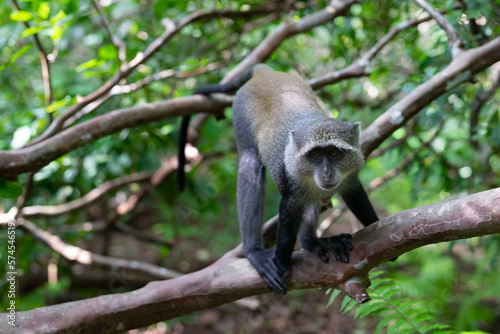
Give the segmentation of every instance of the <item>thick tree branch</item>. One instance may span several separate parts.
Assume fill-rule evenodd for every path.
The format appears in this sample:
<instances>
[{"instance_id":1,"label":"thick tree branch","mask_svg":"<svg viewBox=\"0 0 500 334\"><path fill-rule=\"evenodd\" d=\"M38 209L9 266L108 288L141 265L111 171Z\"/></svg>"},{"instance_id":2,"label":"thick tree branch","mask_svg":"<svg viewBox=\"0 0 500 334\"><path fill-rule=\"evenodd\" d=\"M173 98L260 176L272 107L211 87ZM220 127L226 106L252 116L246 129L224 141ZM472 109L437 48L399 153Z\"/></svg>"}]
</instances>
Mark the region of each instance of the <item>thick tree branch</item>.
<instances>
[{"instance_id":1,"label":"thick tree branch","mask_svg":"<svg viewBox=\"0 0 500 334\"><path fill-rule=\"evenodd\" d=\"M144 326L236 300L247 296L269 292L269 289L246 259L238 259L230 252L207 268L172 280L152 282L146 286L133 292L104 296L17 313L17 327L25 332L34 331L41 333L76 333L87 332L114 333ZM362 287L362 282L356 277L365 277L371 269L388 260L416 248L429 244L440 242L500 233L500 187L492 190L471 195L460 199L399 212L355 233L351 239L354 248L350 255L350 263L344 264L333 259L325 264L309 252L301 251L294 253L292 278L289 286L291 290L312 288L331 287L357 281L356 287ZM0 331L8 333L9 325L5 321L0 323Z\"/></svg>"},{"instance_id":2,"label":"thick tree branch","mask_svg":"<svg viewBox=\"0 0 500 334\"><path fill-rule=\"evenodd\" d=\"M224 106L215 101L200 95L157 102L117 110L96 117L67 129L44 141L15 151L0 151L0 176L7 177L20 173L31 171L36 171L51 161L81 146L126 128L135 127L142 124L200 112L217 113Z\"/></svg>"},{"instance_id":3,"label":"thick tree branch","mask_svg":"<svg viewBox=\"0 0 500 334\"><path fill-rule=\"evenodd\" d=\"M42 143L37 144L14 151L0 151L0 176L10 177L20 173L35 171L58 157L90 142L129 127L133 127L150 122L202 112L216 114L224 107L230 105L230 101L219 101L198 95L189 97L180 98L121 109L102 115L63 131ZM372 151L398 128L439 96L471 78L476 73L490 66L500 59L500 36L483 46L463 52L446 67L426 82L421 84L411 93L395 104L362 132L362 145L365 156Z\"/></svg>"},{"instance_id":4,"label":"thick tree branch","mask_svg":"<svg viewBox=\"0 0 500 334\"><path fill-rule=\"evenodd\" d=\"M367 156L397 129L435 99L458 85L471 79L474 74L490 66L500 60L500 37L497 38L480 47L463 52L456 57L449 65L427 81L421 84L412 92L396 103L379 117L363 131L361 139L363 153Z\"/></svg>"}]
</instances>

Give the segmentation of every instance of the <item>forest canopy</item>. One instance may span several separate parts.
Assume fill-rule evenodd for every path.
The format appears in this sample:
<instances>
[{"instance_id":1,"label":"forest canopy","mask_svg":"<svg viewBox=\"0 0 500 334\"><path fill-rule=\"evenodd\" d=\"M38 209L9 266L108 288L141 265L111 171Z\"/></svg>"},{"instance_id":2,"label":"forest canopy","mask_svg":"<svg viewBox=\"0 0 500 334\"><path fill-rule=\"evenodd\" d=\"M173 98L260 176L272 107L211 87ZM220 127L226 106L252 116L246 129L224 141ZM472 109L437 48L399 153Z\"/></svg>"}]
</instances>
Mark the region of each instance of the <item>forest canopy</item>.
<instances>
[{"instance_id":1,"label":"forest canopy","mask_svg":"<svg viewBox=\"0 0 500 334\"><path fill-rule=\"evenodd\" d=\"M493 1L357 1L347 0L275 1L43 0L11 0L0 3L0 254L3 291L0 295L0 310L9 321L0 323L0 332L37 329L41 332L118 332L152 325L159 332L331 332L334 325L368 334L386 328L388 332L483 331L493 333L500 331L500 125L500 5ZM359 176L381 220L365 230L337 197L323 201L317 235L353 233L353 249L350 264L318 263L306 251L296 251L290 290L336 288L359 302L371 301L358 307L347 298L341 302L333 291L293 291L278 301L242 256L236 206L236 183L238 160L232 124L232 94L192 95L195 88L208 84L229 82L259 63L302 77L314 89L321 109L333 117L362 124L361 146L366 162ZM270 245L274 243L280 195L271 177L266 183L264 240ZM181 194L177 187L179 118L191 115L187 149L186 188ZM377 266L371 288L367 274ZM224 304L228 305L204 312L192 313Z\"/></svg>"}]
</instances>

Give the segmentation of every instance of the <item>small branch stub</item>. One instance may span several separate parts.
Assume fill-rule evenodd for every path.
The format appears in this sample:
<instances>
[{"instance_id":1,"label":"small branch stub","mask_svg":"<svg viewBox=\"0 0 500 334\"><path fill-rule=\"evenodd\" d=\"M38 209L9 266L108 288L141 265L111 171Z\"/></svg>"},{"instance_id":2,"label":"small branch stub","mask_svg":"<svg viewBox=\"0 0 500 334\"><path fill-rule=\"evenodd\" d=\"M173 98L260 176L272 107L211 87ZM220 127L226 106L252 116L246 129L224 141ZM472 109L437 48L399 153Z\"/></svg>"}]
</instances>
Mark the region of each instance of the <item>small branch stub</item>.
<instances>
[{"instance_id":1,"label":"small branch stub","mask_svg":"<svg viewBox=\"0 0 500 334\"><path fill-rule=\"evenodd\" d=\"M365 285L362 280L358 277L353 277L342 283L338 285L338 288L347 295L353 299L360 304L366 303L371 300L369 295L366 290Z\"/></svg>"}]
</instances>

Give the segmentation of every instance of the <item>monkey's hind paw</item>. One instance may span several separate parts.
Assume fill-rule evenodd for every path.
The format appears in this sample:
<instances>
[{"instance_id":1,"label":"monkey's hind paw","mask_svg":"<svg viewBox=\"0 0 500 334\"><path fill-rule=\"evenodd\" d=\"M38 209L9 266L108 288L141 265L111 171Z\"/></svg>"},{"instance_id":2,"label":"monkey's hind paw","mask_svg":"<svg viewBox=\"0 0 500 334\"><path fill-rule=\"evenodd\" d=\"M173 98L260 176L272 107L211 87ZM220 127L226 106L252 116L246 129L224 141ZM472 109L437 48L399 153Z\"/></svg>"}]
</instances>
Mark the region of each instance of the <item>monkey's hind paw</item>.
<instances>
[{"instance_id":1,"label":"monkey's hind paw","mask_svg":"<svg viewBox=\"0 0 500 334\"><path fill-rule=\"evenodd\" d=\"M267 285L275 292L283 295L287 293L288 287L286 282L290 274L290 268L287 269L282 266L278 266L274 258L274 249L254 249L251 253L247 254L247 257Z\"/></svg>"}]
</instances>

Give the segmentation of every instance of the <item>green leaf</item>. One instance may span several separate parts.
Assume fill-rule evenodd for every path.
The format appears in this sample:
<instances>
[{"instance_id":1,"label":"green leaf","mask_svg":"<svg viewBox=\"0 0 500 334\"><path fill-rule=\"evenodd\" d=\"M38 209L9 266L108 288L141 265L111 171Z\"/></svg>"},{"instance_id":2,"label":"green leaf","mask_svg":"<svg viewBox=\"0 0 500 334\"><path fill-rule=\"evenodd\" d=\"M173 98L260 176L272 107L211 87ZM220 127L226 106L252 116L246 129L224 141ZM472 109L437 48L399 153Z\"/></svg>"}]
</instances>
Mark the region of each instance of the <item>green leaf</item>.
<instances>
[{"instance_id":1,"label":"green leaf","mask_svg":"<svg viewBox=\"0 0 500 334\"><path fill-rule=\"evenodd\" d=\"M61 20L65 18L66 16L65 12L61 10L55 15L55 16L50 19L50 22L52 25Z\"/></svg>"},{"instance_id":2,"label":"green leaf","mask_svg":"<svg viewBox=\"0 0 500 334\"><path fill-rule=\"evenodd\" d=\"M19 180L14 181L12 182L8 181L5 179L0 177L0 198L16 198L20 196L22 194L23 190Z\"/></svg>"},{"instance_id":3,"label":"green leaf","mask_svg":"<svg viewBox=\"0 0 500 334\"><path fill-rule=\"evenodd\" d=\"M345 296L341 304L341 308L340 308L343 313L345 313L352 309L356 304L356 303L354 300L347 296Z\"/></svg>"},{"instance_id":4,"label":"green leaf","mask_svg":"<svg viewBox=\"0 0 500 334\"><path fill-rule=\"evenodd\" d=\"M113 60L117 59L117 51L115 47L111 44L107 44L105 45L99 49L98 54L100 58L107 60Z\"/></svg>"},{"instance_id":5,"label":"green leaf","mask_svg":"<svg viewBox=\"0 0 500 334\"><path fill-rule=\"evenodd\" d=\"M372 334L377 334L381 332L389 323L399 317L396 315L392 315L385 317L380 321L379 322L375 328L374 333Z\"/></svg>"},{"instance_id":6,"label":"green leaf","mask_svg":"<svg viewBox=\"0 0 500 334\"><path fill-rule=\"evenodd\" d=\"M39 17L44 20L47 19L50 13L50 6L46 3L48 2L42 2L39 7L37 12Z\"/></svg>"},{"instance_id":7,"label":"green leaf","mask_svg":"<svg viewBox=\"0 0 500 334\"><path fill-rule=\"evenodd\" d=\"M389 278L378 278L380 279L375 279L371 280L371 288L374 289L378 288L380 285L385 284L394 284L393 279Z\"/></svg>"},{"instance_id":8,"label":"green leaf","mask_svg":"<svg viewBox=\"0 0 500 334\"><path fill-rule=\"evenodd\" d=\"M33 16L30 12L22 11L15 11L10 14L10 19L14 21L18 21L25 22L31 20Z\"/></svg>"},{"instance_id":9,"label":"green leaf","mask_svg":"<svg viewBox=\"0 0 500 334\"><path fill-rule=\"evenodd\" d=\"M48 106L47 106L46 110L49 114L55 111L64 106L68 103L68 101L67 99L63 99L52 103Z\"/></svg>"},{"instance_id":10,"label":"green leaf","mask_svg":"<svg viewBox=\"0 0 500 334\"><path fill-rule=\"evenodd\" d=\"M355 315L356 319L358 317L364 317L370 314L377 313L381 312L380 311L389 309L387 303L383 301L371 301L371 302L364 304L357 309Z\"/></svg>"},{"instance_id":11,"label":"green leaf","mask_svg":"<svg viewBox=\"0 0 500 334\"><path fill-rule=\"evenodd\" d=\"M31 49L31 45L26 45L23 47L15 53L7 63L0 65L0 71L4 69L9 65L15 62L17 58L21 56L23 54L28 50Z\"/></svg>"},{"instance_id":12,"label":"green leaf","mask_svg":"<svg viewBox=\"0 0 500 334\"><path fill-rule=\"evenodd\" d=\"M21 37L23 37L23 38L31 35L36 34L46 29L45 27L29 27L22 32Z\"/></svg>"},{"instance_id":13,"label":"green leaf","mask_svg":"<svg viewBox=\"0 0 500 334\"><path fill-rule=\"evenodd\" d=\"M52 28L51 39L54 41L58 41L61 39L65 29L60 26L55 26Z\"/></svg>"},{"instance_id":14,"label":"green leaf","mask_svg":"<svg viewBox=\"0 0 500 334\"><path fill-rule=\"evenodd\" d=\"M439 324L433 324L425 327L422 329L426 332L429 332L430 330L441 329L450 329L450 326L445 324L441 324L437 323ZM431 332L434 333L434 331Z\"/></svg>"},{"instance_id":15,"label":"green leaf","mask_svg":"<svg viewBox=\"0 0 500 334\"><path fill-rule=\"evenodd\" d=\"M104 61L100 61L96 59L92 59L82 64L81 64L75 68L76 72L81 72L88 69L95 67L102 66L100 65L104 64Z\"/></svg>"},{"instance_id":16,"label":"green leaf","mask_svg":"<svg viewBox=\"0 0 500 334\"><path fill-rule=\"evenodd\" d=\"M329 301L326 307L328 307L333 303L337 296L341 294L341 291L336 289L332 289Z\"/></svg>"}]
</instances>

